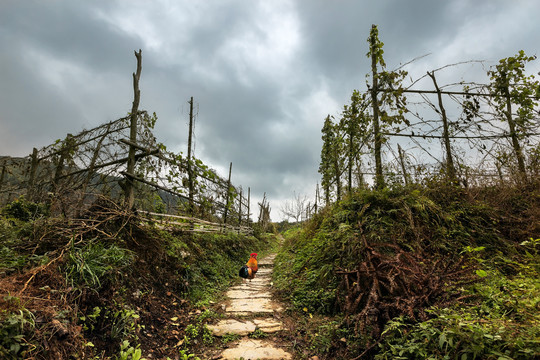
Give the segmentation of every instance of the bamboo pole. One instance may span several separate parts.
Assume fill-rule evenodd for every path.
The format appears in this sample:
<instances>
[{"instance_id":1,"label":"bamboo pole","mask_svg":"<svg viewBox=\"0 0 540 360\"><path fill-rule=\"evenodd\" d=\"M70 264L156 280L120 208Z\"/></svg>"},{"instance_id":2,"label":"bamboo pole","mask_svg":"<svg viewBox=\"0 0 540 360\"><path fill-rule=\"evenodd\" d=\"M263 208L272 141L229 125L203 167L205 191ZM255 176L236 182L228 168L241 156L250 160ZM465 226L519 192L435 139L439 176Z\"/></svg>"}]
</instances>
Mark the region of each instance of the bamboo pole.
<instances>
[{"instance_id":1,"label":"bamboo pole","mask_svg":"<svg viewBox=\"0 0 540 360\"><path fill-rule=\"evenodd\" d=\"M227 187L226 201L226 205L224 213L224 222L226 225L227 221L227 218L230 201L230 193L231 181L232 165L232 161L230 164L228 180Z\"/></svg>"}]
</instances>

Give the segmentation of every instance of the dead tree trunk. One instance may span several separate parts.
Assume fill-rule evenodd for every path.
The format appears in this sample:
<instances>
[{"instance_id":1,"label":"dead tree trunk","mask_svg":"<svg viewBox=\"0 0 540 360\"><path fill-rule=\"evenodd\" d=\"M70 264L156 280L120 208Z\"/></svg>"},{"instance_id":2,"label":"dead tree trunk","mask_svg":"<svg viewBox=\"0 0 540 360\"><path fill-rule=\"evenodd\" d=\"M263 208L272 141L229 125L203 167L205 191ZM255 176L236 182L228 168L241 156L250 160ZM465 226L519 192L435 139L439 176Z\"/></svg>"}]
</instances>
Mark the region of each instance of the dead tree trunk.
<instances>
[{"instance_id":1,"label":"dead tree trunk","mask_svg":"<svg viewBox=\"0 0 540 360\"><path fill-rule=\"evenodd\" d=\"M431 78L434 84L435 88L437 92L439 106L443 122L443 137L445 146L446 154L446 170L449 180L453 183L457 182L451 149L449 133L448 121L445 109L443 105L441 91L438 86L436 79L433 72L426 72Z\"/></svg>"},{"instance_id":2,"label":"dead tree trunk","mask_svg":"<svg viewBox=\"0 0 540 360\"><path fill-rule=\"evenodd\" d=\"M137 61L137 68L136 73L133 73L133 79L134 99L131 112L130 121L130 140L132 143L136 143L137 133L137 129L138 109L140 101L140 94L139 83L142 67L142 52L139 48L139 52L134 51ZM132 208L134 204L134 179L129 176L125 178L126 182L125 193L125 204L127 208ZM134 174L135 164L136 161L135 156L136 149L134 145L130 145L127 166L127 173Z\"/></svg>"}]
</instances>

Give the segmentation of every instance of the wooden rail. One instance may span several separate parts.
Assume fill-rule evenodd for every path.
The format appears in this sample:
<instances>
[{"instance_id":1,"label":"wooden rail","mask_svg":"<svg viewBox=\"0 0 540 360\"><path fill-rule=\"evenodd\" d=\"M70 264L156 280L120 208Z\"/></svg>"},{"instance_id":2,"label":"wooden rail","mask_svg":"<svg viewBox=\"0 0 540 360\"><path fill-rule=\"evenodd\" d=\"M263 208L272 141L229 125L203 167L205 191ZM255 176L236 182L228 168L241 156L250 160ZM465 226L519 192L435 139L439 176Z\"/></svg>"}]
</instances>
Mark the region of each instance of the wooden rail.
<instances>
[{"instance_id":1,"label":"wooden rail","mask_svg":"<svg viewBox=\"0 0 540 360\"><path fill-rule=\"evenodd\" d=\"M146 211L137 211L148 221L154 223L158 223L162 226L167 226L179 228L184 231L194 232L217 233L235 232L240 234L249 235L253 235L253 228L246 226L233 226L228 224L218 223L208 221L187 216L173 215L169 214L157 213Z\"/></svg>"}]
</instances>

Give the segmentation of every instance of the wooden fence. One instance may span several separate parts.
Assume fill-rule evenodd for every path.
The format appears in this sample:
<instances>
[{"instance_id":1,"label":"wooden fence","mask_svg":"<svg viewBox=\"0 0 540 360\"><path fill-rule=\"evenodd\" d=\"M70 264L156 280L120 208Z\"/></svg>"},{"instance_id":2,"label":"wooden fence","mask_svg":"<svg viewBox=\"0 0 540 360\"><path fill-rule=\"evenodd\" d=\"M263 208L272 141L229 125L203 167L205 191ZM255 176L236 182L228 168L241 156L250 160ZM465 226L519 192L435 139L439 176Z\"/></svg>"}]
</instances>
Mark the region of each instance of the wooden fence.
<instances>
[{"instance_id":1,"label":"wooden fence","mask_svg":"<svg viewBox=\"0 0 540 360\"><path fill-rule=\"evenodd\" d=\"M66 138L41 149L34 149L31 155L23 158L0 157L0 206L10 202L22 195L31 201L49 203L52 213L61 213L69 217L77 217L101 195L124 201L127 207L132 207L162 219L169 214L167 223L191 231L234 231L249 233L245 225L250 226L250 188L245 197L242 187L231 184L232 163L230 164L228 178L221 177L212 169L193 156L191 146L193 111L193 97L190 102L190 121L188 158L167 151L165 146L157 141L152 131L157 117L139 109L140 93L139 84L142 57L140 49L135 55L137 59L137 70L133 75L134 100L130 115L74 135L68 134ZM186 220L189 226L183 226Z\"/></svg>"},{"instance_id":2,"label":"wooden fence","mask_svg":"<svg viewBox=\"0 0 540 360\"><path fill-rule=\"evenodd\" d=\"M163 227L176 228L185 231L211 233L215 233L236 232L245 235L253 235L253 228L249 226L235 226L223 223L212 222L192 217L166 214L143 211L138 212L150 223Z\"/></svg>"}]
</instances>

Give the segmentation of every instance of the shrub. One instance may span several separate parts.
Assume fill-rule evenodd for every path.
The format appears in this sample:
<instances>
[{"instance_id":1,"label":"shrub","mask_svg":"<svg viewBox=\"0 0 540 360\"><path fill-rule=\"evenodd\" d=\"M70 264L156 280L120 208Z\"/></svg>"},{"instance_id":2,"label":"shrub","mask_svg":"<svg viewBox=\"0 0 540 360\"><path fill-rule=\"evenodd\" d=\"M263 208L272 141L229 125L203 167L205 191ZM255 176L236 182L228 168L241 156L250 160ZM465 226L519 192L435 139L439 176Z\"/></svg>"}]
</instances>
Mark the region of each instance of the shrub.
<instances>
[{"instance_id":1,"label":"shrub","mask_svg":"<svg viewBox=\"0 0 540 360\"><path fill-rule=\"evenodd\" d=\"M22 195L20 198L5 206L2 210L3 215L11 218L26 222L34 220L41 217L47 216L49 212L48 206L43 204L39 204L28 201Z\"/></svg>"}]
</instances>

